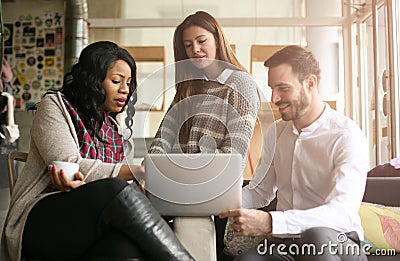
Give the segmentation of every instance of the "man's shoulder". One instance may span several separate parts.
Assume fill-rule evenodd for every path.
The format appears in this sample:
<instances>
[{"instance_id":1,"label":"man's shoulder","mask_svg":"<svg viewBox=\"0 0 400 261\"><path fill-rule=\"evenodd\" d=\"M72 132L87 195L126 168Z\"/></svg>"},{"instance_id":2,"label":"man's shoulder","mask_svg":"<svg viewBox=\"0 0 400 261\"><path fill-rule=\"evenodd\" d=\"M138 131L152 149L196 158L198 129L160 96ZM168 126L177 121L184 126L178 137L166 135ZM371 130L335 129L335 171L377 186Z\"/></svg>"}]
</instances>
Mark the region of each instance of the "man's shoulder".
<instances>
[{"instance_id":1,"label":"man's shoulder","mask_svg":"<svg viewBox=\"0 0 400 261\"><path fill-rule=\"evenodd\" d=\"M341 140L346 141L353 141L349 143L356 141L360 143L366 143L366 139L365 135L359 126L351 119L345 115L332 109L332 112L325 125L326 130L332 135L337 137L341 137Z\"/></svg>"},{"instance_id":2,"label":"man's shoulder","mask_svg":"<svg viewBox=\"0 0 400 261\"><path fill-rule=\"evenodd\" d=\"M268 127L267 131L268 135L276 137L276 138L280 136L283 132L289 128L290 128L290 131L293 128L292 121L285 121L281 119L279 119L275 121Z\"/></svg>"},{"instance_id":3,"label":"man's shoulder","mask_svg":"<svg viewBox=\"0 0 400 261\"><path fill-rule=\"evenodd\" d=\"M360 131L361 133L361 130L357 124L350 118L342 113L332 109L329 117L327 123L331 129L342 130L349 130Z\"/></svg>"}]
</instances>

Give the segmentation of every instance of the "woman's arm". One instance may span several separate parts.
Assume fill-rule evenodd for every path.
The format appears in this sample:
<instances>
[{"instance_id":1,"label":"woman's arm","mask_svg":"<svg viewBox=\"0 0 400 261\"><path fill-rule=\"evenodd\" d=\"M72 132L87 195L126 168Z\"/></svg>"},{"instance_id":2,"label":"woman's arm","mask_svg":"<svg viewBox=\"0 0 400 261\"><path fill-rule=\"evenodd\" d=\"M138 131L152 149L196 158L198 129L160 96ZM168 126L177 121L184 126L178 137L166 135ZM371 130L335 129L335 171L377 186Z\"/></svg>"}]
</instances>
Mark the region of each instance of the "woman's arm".
<instances>
[{"instance_id":1,"label":"woman's arm","mask_svg":"<svg viewBox=\"0 0 400 261\"><path fill-rule=\"evenodd\" d=\"M131 180L140 180L143 176L144 178L144 166L140 165L122 165L118 174L118 177L128 181Z\"/></svg>"},{"instance_id":2,"label":"woman's arm","mask_svg":"<svg viewBox=\"0 0 400 261\"><path fill-rule=\"evenodd\" d=\"M55 160L76 162L80 165L79 170L83 174L85 182L89 182L98 179L117 176L120 170L121 164L104 163L100 160L88 159L83 159L80 155L78 142L75 130L69 115L66 111L62 102L58 95L46 95L42 100L35 114L31 130L31 139L35 146L43 161L43 165L48 166Z\"/></svg>"},{"instance_id":3,"label":"woman's arm","mask_svg":"<svg viewBox=\"0 0 400 261\"><path fill-rule=\"evenodd\" d=\"M231 90L228 100L230 106L230 110L228 110L228 114L226 126L228 131L223 145L218 149L224 153L230 153L235 152L241 154L243 159L242 164L243 170L246 165L247 159L247 155L252 135L254 130L254 126L257 118L257 114L260 104L258 95L256 82L247 74L243 72L237 72L232 75L232 81L228 85Z\"/></svg>"},{"instance_id":4,"label":"woman's arm","mask_svg":"<svg viewBox=\"0 0 400 261\"><path fill-rule=\"evenodd\" d=\"M173 147L176 140L176 136L179 134L178 123L179 110L178 109L179 106L174 106L176 103L172 102L163 119L153 140L147 153L156 153L160 154L170 152Z\"/></svg>"}]
</instances>

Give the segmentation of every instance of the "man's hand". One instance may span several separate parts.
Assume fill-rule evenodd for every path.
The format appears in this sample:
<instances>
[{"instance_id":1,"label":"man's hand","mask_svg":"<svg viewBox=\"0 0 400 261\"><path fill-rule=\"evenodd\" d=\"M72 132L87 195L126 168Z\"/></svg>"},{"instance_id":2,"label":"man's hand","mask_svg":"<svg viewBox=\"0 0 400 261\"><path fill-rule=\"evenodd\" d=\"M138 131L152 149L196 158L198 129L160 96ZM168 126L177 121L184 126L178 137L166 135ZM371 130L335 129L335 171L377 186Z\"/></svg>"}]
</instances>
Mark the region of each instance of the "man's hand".
<instances>
[{"instance_id":1,"label":"man's hand","mask_svg":"<svg viewBox=\"0 0 400 261\"><path fill-rule=\"evenodd\" d=\"M263 235L272 231L272 220L271 215L267 212L259 210L253 209L235 209L233 210L229 210L220 214L219 217L220 218L232 217L234 221L231 226L234 231L235 235L242 236L259 236Z\"/></svg>"}]
</instances>

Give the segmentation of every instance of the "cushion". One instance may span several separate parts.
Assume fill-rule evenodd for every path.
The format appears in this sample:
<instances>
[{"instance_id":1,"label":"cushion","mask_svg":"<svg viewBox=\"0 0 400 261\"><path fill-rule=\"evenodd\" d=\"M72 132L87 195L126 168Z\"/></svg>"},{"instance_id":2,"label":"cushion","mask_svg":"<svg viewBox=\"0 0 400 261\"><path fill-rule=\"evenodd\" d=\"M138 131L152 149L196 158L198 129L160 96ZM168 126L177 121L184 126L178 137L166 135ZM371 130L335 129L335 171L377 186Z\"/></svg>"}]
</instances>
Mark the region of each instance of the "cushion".
<instances>
[{"instance_id":1,"label":"cushion","mask_svg":"<svg viewBox=\"0 0 400 261\"><path fill-rule=\"evenodd\" d=\"M191 217L175 217L173 224L173 229L177 237L182 244L194 258L196 260L217 261L216 250L216 239L214 223L211 216L197 217Z\"/></svg>"},{"instance_id":2,"label":"cushion","mask_svg":"<svg viewBox=\"0 0 400 261\"><path fill-rule=\"evenodd\" d=\"M364 230L365 238L363 242L364 249L369 252L374 253L378 249L394 249L398 252L400 252L400 207L391 207L378 204L369 203L363 202L359 210L359 214L361 219L361 223Z\"/></svg>"},{"instance_id":3,"label":"cushion","mask_svg":"<svg viewBox=\"0 0 400 261\"><path fill-rule=\"evenodd\" d=\"M248 250L253 248L253 249L257 247L257 246L262 240L266 238L266 236L235 236L233 230L230 225L233 223L233 218L229 217L226 225L224 239L224 246L225 244L224 253L225 253L232 256L236 256Z\"/></svg>"},{"instance_id":4,"label":"cushion","mask_svg":"<svg viewBox=\"0 0 400 261\"><path fill-rule=\"evenodd\" d=\"M390 161L390 162L379 165L378 165L372 169L368 172L368 177L399 177L400 175L400 158L395 158Z\"/></svg>"}]
</instances>

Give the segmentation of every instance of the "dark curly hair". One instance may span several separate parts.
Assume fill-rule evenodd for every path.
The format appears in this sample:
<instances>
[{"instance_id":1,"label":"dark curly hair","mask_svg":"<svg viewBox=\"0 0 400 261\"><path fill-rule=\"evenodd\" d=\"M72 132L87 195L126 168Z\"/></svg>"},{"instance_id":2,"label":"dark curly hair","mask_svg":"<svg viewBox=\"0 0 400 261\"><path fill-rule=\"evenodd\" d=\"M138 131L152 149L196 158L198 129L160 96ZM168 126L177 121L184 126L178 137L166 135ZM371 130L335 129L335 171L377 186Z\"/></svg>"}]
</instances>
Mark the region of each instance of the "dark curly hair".
<instances>
[{"instance_id":1,"label":"dark curly hair","mask_svg":"<svg viewBox=\"0 0 400 261\"><path fill-rule=\"evenodd\" d=\"M103 117L99 110L104 103L106 99L105 91L102 87L102 83L106 77L108 71L114 64L118 60L122 60L128 63L131 69L131 83L128 98L125 105L121 111L125 108L128 102L135 104L137 100L137 95L136 91L137 85L136 64L134 58L130 55L128 51L109 41L99 41L91 44L84 48L81 53L78 62L72 66L71 71L65 74L63 85L60 91L64 94L68 101L75 106L84 124L97 133L92 118L96 121L102 121ZM133 117L135 113L134 106L127 106L127 115L125 123L132 133Z\"/></svg>"}]
</instances>

